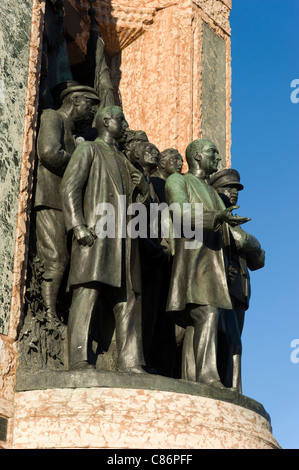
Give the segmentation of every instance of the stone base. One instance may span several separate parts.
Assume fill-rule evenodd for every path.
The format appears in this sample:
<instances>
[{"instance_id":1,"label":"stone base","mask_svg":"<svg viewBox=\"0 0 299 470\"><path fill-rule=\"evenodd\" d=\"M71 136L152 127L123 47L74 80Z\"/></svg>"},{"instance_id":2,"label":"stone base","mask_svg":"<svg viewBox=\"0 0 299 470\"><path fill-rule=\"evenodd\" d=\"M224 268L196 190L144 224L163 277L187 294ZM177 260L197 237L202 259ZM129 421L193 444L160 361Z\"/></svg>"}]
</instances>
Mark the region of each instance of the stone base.
<instances>
[{"instance_id":1,"label":"stone base","mask_svg":"<svg viewBox=\"0 0 299 470\"><path fill-rule=\"evenodd\" d=\"M14 449L80 449L84 448L101 449L276 449L280 447L272 435L269 417L262 406L253 400L228 390L221 390L197 384L155 376L141 376L130 374L85 371L73 372L38 373L34 379L35 386L39 381L40 389L21 391L30 375L19 377L15 399L15 410L13 444ZM49 388L51 382L58 387ZM160 390L154 390L155 386L159 386Z\"/></svg>"}]
</instances>

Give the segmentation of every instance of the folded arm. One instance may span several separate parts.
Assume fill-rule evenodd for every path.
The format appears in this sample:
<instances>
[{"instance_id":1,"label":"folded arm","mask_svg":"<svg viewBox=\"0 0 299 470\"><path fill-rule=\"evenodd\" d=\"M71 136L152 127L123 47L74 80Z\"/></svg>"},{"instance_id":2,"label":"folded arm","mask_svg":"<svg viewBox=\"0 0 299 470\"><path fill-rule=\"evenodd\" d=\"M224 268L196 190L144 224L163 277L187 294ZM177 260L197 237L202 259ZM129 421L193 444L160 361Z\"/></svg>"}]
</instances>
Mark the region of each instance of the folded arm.
<instances>
[{"instance_id":1,"label":"folded arm","mask_svg":"<svg viewBox=\"0 0 299 470\"><path fill-rule=\"evenodd\" d=\"M64 125L63 120L57 111L50 109L44 111L42 115L41 120L37 143L38 157L41 163L51 172L59 176L63 176L64 171L70 160L71 155L66 152L64 148Z\"/></svg>"}]
</instances>

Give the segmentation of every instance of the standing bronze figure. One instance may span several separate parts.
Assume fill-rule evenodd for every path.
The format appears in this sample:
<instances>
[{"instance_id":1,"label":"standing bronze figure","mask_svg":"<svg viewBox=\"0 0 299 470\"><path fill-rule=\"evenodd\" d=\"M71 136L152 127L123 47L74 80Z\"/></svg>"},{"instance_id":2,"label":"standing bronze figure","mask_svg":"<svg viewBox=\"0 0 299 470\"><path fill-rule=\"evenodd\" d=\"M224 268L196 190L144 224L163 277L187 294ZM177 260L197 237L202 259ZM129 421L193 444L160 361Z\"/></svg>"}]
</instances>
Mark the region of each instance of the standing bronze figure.
<instances>
[{"instance_id":1,"label":"standing bronze figure","mask_svg":"<svg viewBox=\"0 0 299 470\"><path fill-rule=\"evenodd\" d=\"M99 137L93 142L83 142L77 147L65 172L62 183L62 202L67 231L73 233L70 272L68 284L72 292L72 303L70 308L68 327L69 363L71 369L80 369L94 366L89 363L88 350L90 331L95 316L100 317L99 325L102 330L102 336L105 342L106 336L105 325L114 321L118 354L117 368L121 371L140 373L144 372L142 367L144 363L141 330L141 293L138 248L138 240L130 239L125 231L125 236L120 236L122 222L127 226L126 205L124 208L124 220L116 218L115 236L105 237L96 234L100 217L99 204L108 202L114 207L117 214L121 213L120 196L128 205L135 200L145 203L148 197L148 190L144 178L118 150L117 141L122 138L127 125L121 108L113 106L105 108L96 114L95 123ZM103 312L100 301L105 301L107 307Z\"/></svg>"},{"instance_id":2,"label":"standing bronze figure","mask_svg":"<svg viewBox=\"0 0 299 470\"><path fill-rule=\"evenodd\" d=\"M94 106L99 103L99 98L92 88L79 85L67 87L61 94L62 106L57 110L47 109L42 112L37 144L38 162L35 200L36 220L36 246L37 256L43 264L44 271L44 279L42 283L42 294L44 303L50 317L56 318L56 304L61 282L69 261L69 255L67 245L67 237L65 229L60 192L61 181L65 170L76 147L75 137L77 123L92 120L94 113Z\"/></svg>"},{"instance_id":3,"label":"standing bronze figure","mask_svg":"<svg viewBox=\"0 0 299 470\"><path fill-rule=\"evenodd\" d=\"M156 318L149 357L149 361L153 369L158 371L162 375L172 377L180 377L177 366L179 355L176 338L176 327L174 321L166 312L166 306L171 276L172 264L173 259L167 241L163 236L161 224L161 213L158 213L158 219L157 230L159 243L164 249L165 254L163 264L161 263L159 267L159 273L160 277L157 289L159 293ZM159 204L166 203L165 190L166 179L172 174L180 174L183 166L183 159L179 152L173 148L169 148L161 152L157 167L155 172L151 174L150 182L155 194L155 200ZM153 270L155 269L155 265L153 265Z\"/></svg>"},{"instance_id":4,"label":"standing bronze figure","mask_svg":"<svg viewBox=\"0 0 299 470\"><path fill-rule=\"evenodd\" d=\"M196 374L196 381L218 387L223 388L217 368L217 339L219 310L222 308L230 310L232 306L227 281L227 263L225 246L229 243L229 235L228 224L234 226L247 222L249 218L233 216L231 211L239 206L226 207L216 191L208 183L209 177L216 172L220 158L219 153L215 145L208 140L198 139L188 145L186 151L186 158L189 168L188 173L183 175L173 174L166 181L165 191L168 204L177 203L180 218L183 213L183 204L189 204L191 208L191 224L195 225L195 203L203 203L203 240L195 249L186 249L186 237L176 238L170 242L174 248L174 256L171 281L167 305L167 311L172 315L179 326L186 327L190 325L194 327L193 352L195 358ZM188 348L183 351L183 356L188 353Z\"/></svg>"},{"instance_id":5,"label":"standing bronze figure","mask_svg":"<svg viewBox=\"0 0 299 470\"><path fill-rule=\"evenodd\" d=\"M227 386L231 386L242 393L241 367L241 361L242 347L241 338L244 322L245 312L249 307L249 303L251 294L249 270L254 271L263 267L265 262L265 252L256 238L244 230L240 227L230 228L230 248L227 254L229 261L229 288L232 304L232 310L225 310L221 311L220 344L218 362L219 366L222 370L223 381ZM238 203L238 193L245 188L240 182L240 176L237 170L231 169L224 169L211 176L210 183L217 191L227 208Z\"/></svg>"}]
</instances>

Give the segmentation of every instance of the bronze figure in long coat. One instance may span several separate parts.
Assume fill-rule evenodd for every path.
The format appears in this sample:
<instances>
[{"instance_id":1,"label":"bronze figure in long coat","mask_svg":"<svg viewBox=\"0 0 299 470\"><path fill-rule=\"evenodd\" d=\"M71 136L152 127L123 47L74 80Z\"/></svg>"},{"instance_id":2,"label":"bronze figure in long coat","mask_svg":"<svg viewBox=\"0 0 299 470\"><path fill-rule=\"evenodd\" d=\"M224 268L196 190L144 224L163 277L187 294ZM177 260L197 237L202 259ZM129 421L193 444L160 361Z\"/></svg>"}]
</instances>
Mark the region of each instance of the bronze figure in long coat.
<instances>
[{"instance_id":1,"label":"bronze figure in long coat","mask_svg":"<svg viewBox=\"0 0 299 470\"><path fill-rule=\"evenodd\" d=\"M217 337L219 310L222 308L231 309L231 301L227 281L227 263L225 246L229 243L228 228L226 224L237 225L246 222L247 218L239 218L232 215L232 211L235 207L226 208L215 190L208 183L209 176L216 172L220 158L219 153L215 145L209 141L200 139L193 142L186 148L186 156L190 171L184 175L173 174L167 179L165 188L166 198L169 205L176 203L180 214L184 212L184 203L190 205L191 211L191 225L195 225L196 203L201 203L203 208L203 241L195 248L186 250L186 241L190 241L183 237L170 240L174 249L174 256L167 310L180 326L194 325L194 338L193 345L196 368L196 381L222 388L217 368Z\"/></svg>"},{"instance_id":2,"label":"bronze figure in long coat","mask_svg":"<svg viewBox=\"0 0 299 470\"><path fill-rule=\"evenodd\" d=\"M141 175L117 149L116 140L122 136L124 117L121 109L117 107L104 108L95 118L99 136L95 141L81 143L74 153L63 177L62 188L63 211L67 230L73 232L73 239L70 270L68 285L72 290L72 300L68 328L70 368L88 367L88 334L94 315L100 315L103 320L101 327L105 329L106 317L110 312L101 312L97 307L98 299L104 299L114 313L119 370L128 370L136 372L142 372L143 357L141 331L141 313L139 260L137 239L132 239L127 236L120 236L119 227L120 222L116 216L115 236L101 238L96 235L98 222L100 218L99 205L109 203L114 207L116 215L121 212L120 197L125 198L127 206L138 197L141 203L145 202L148 196L146 185ZM127 224L128 220L125 215L124 223ZM123 207L125 214L127 207Z\"/></svg>"}]
</instances>

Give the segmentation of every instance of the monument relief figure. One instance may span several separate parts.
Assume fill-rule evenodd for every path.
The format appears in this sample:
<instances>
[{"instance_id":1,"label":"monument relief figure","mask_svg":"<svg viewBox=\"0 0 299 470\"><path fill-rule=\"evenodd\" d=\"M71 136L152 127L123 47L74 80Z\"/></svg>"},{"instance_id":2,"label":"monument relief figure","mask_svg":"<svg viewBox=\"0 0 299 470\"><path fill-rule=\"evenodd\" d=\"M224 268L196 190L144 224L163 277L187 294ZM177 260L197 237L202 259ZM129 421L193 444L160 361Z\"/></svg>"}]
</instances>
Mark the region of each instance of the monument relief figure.
<instances>
[{"instance_id":1,"label":"monument relief figure","mask_svg":"<svg viewBox=\"0 0 299 470\"><path fill-rule=\"evenodd\" d=\"M160 157L160 152L158 148L152 143L141 140L142 136L141 134L140 140L135 142L131 151L131 160L134 165L143 175L149 186L151 202L158 202L155 194L154 189L151 183L151 175L157 167Z\"/></svg>"},{"instance_id":2,"label":"monument relief figure","mask_svg":"<svg viewBox=\"0 0 299 470\"><path fill-rule=\"evenodd\" d=\"M156 321L154 327L153 337L149 357L149 361L153 369L157 370L161 374L166 376L173 377L176 373L177 348L175 323L166 312L166 305L171 275L172 263L172 258L169 247L166 240L161 232L161 221L159 217L158 228L158 239L161 245L167 254L160 268L160 280L157 286L158 294L158 300ZM155 172L151 174L150 181L155 193L155 199L158 204L166 203L165 190L166 179L172 174L176 173L180 174L183 166L183 158L175 148L169 148L161 152L157 167ZM156 266L153 265L153 271Z\"/></svg>"},{"instance_id":3,"label":"monument relief figure","mask_svg":"<svg viewBox=\"0 0 299 470\"><path fill-rule=\"evenodd\" d=\"M232 206L227 209L215 189L208 184L209 177L217 171L220 158L218 150L212 142L199 138L188 145L186 151L186 159L190 170L185 175L173 174L167 179L165 187L166 199L168 204L177 203L182 215L184 202L191 205L191 223L195 224L196 210L196 203L203 203L203 241L196 248L186 249L184 237L173 239L174 254L172 274L167 305L167 310L179 326L186 327L190 325L194 327L193 349L192 353L195 357L196 381L218 387L223 388L217 368L217 342L218 320L220 309L231 309L232 305L227 282L227 268L226 247L229 243L229 232L228 225L235 226L248 222L249 218L234 216L231 212L239 206ZM184 340L183 353L183 362L185 355L189 353Z\"/></svg>"},{"instance_id":4,"label":"monument relief figure","mask_svg":"<svg viewBox=\"0 0 299 470\"><path fill-rule=\"evenodd\" d=\"M130 161L130 162L134 164L135 160L134 149L136 147L136 143L141 142L149 142L148 138L145 132L140 130L128 130L127 134L126 134L124 143L123 148L124 146L123 152L125 155Z\"/></svg>"},{"instance_id":5,"label":"monument relief figure","mask_svg":"<svg viewBox=\"0 0 299 470\"><path fill-rule=\"evenodd\" d=\"M47 109L42 112L37 143L38 162L35 200L36 222L36 248L37 256L43 264L44 272L44 277L41 288L44 303L50 317L56 318L56 302L62 279L69 261L69 255L67 247L67 238L62 210L60 191L61 180L75 147L76 124L85 120L90 120L94 114L94 107L99 103L99 99L93 88L78 85L67 87L61 94L62 106L57 110Z\"/></svg>"},{"instance_id":6,"label":"monument relief figure","mask_svg":"<svg viewBox=\"0 0 299 470\"><path fill-rule=\"evenodd\" d=\"M168 246L166 240L161 238L160 221L159 219L156 237L151 237L149 230L147 237L139 239L140 249L143 299L142 297L143 310L143 340L146 363L150 370L167 376L173 376L175 363L176 349L174 322L167 316L165 311L171 267L171 260ZM143 174L149 185L151 202L157 204L165 202L164 188L167 177L172 173L181 171L183 159L176 149L167 149L161 154L156 146L148 141L146 134L142 131L130 131L127 146L130 160Z\"/></svg>"},{"instance_id":7,"label":"monument relief figure","mask_svg":"<svg viewBox=\"0 0 299 470\"><path fill-rule=\"evenodd\" d=\"M146 365L151 369L150 357L150 353L159 306L160 293L162 278L161 278L163 266L167 257L165 250L160 244L160 240L156 237L151 237L149 224L146 226L147 231L139 239L141 270L142 292L142 316L143 348ZM158 149L155 145L148 141L146 134L141 131L130 132L128 145L129 157L134 166L142 173L144 179L147 183L149 188L149 197L151 203L158 202L150 180L150 175L157 166L159 159L160 153Z\"/></svg>"},{"instance_id":8,"label":"monument relief figure","mask_svg":"<svg viewBox=\"0 0 299 470\"><path fill-rule=\"evenodd\" d=\"M241 368L241 357L242 351L241 336L243 328L245 312L249 307L250 296L251 294L249 269L253 271L264 267L265 259L265 252L262 248L258 240L252 235L248 233L240 227L230 228L230 249L228 254L230 277L229 288L232 304L232 310L223 310L220 317L224 325L225 351L222 347L220 353L225 357L219 357L219 361L222 365L225 383L242 393ZM224 169L214 174L210 179L210 183L217 191L227 208L238 203L238 193L245 188L240 182L240 175L235 169Z\"/></svg>"},{"instance_id":9,"label":"monument relief figure","mask_svg":"<svg viewBox=\"0 0 299 470\"><path fill-rule=\"evenodd\" d=\"M183 159L177 149L172 148L168 148L160 153L160 156L156 170L151 174L150 180L154 187L154 190L159 202L166 202L165 193L165 184L167 179L171 174L176 173L180 174L183 166Z\"/></svg>"},{"instance_id":10,"label":"monument relief figure","mask_svg":"<svg viewBox=\"0 0 299 470\"><path fill-rule=\"evenodd\" d=\"M98 208L101 203L111 203L117 213L120 208L119 196L126 196L127 206L134 200L144 203L148 197L148 188L142 175L117 149L117 141L122 138L127 125L121 108L115 106L104 108L97 113L95 120L98 136L93 142L85 141L77 147L64 174L61 191L63 210L67 231L73 233L72 251L68 284L72 292L72 303L70 308L68 326L69 363L71 369L94 367L89 361L88 353L89 335L94 316L100 317L99 325L102 330L102 336L105 337L105 324L109 322L107 317L114 317L118 358L117 368L121 371L143 373L144 359L143 355L141 325L141 301L140 270L138 251L138 240L129 238L126 230L126 237L118 237L120 221L116 217L115 236L109 237L95 236L97 224L100 218ZM99 308L98 300L104 300L110 308L103 311Z\"/></svg>"}]
</instances>

